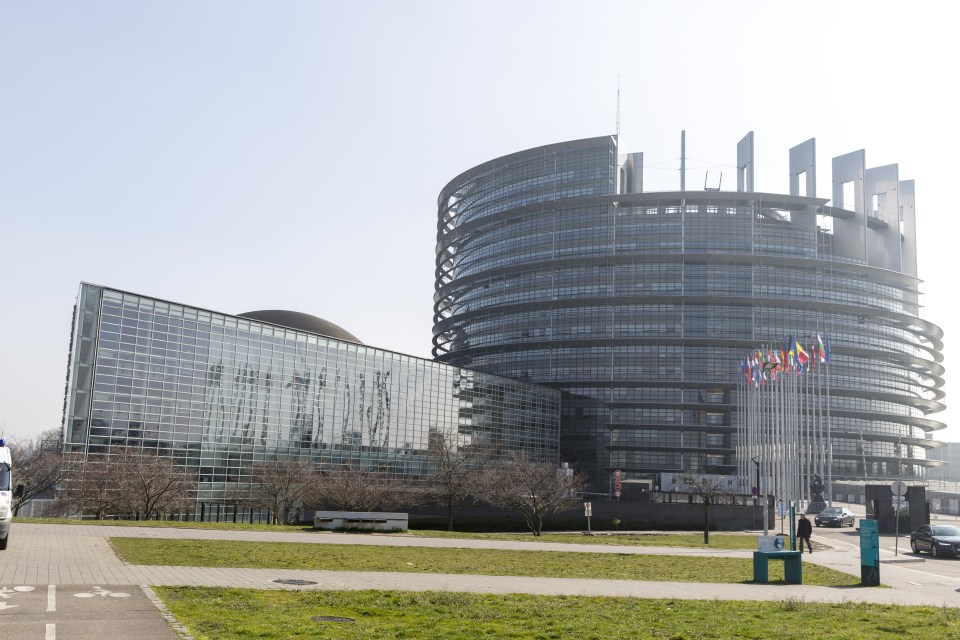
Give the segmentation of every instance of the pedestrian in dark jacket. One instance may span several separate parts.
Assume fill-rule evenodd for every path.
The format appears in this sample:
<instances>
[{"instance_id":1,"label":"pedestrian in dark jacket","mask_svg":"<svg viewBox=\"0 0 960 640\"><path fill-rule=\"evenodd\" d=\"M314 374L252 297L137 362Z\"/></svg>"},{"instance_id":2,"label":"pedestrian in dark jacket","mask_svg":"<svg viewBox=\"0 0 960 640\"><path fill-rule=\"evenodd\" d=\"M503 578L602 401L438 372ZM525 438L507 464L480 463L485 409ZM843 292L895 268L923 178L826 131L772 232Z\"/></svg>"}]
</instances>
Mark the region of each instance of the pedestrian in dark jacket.
<instances>
[{"instance_id":1,"label":"pedestrian in dark jacket","mask_svg":"<svg viewBox=\"0 0 960 640\"><path fill-rule=\"evenodd\" d=\"M801 514L797 527L798 544L801 555L803 552L803 544L805 540L809 553L812 553L811 537L812 533L812 526L810 520L807 519L805 514Z\"/></svg>"}]
</instances>

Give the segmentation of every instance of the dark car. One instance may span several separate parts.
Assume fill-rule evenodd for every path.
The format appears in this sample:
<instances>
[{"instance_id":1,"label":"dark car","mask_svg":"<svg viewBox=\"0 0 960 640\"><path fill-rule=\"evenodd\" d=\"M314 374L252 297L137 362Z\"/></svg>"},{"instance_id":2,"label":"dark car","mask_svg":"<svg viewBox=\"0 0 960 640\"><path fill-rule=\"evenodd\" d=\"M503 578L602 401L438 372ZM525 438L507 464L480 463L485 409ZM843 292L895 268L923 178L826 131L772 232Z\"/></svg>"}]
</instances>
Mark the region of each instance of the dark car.
<instances>
[{"instance_id":1,"label":"dark car","mask_svg":"<svg viewBox=\"0 0 960 640\"><path fill-rule=\"evenodd\" d=\"M855 515L850 511L845 508L837 507L828 507L815 517L815 522L816 526L834 526L841 527L847 525L855 527Z\"/></svg>"},{"instance_id":2,"label":"dark car","mask_svg":"<svg viewBox=\"0 0 960 640\"><path fill-rule=\"evenodd\" d=\"M910 542L912 551L917 554L923 551L928 551L934 558L945 554L955 556L960 555L960 529L954 526L946 525L923 525L911 533Z\"/></svg>"}]
</instances>

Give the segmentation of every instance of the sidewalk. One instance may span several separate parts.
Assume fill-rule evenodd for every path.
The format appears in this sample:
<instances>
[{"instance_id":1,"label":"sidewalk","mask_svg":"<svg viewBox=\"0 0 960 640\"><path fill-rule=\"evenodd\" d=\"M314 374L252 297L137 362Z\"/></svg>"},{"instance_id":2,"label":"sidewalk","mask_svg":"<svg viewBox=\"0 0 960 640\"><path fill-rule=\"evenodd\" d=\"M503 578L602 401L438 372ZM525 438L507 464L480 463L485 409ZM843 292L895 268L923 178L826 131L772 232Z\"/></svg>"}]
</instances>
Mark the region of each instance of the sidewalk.
<instances>
[{"instance_id":1,"label":"sidewalk","mask_svg":"<svg viewBox=\"0 0 960 640\"><path fill-rule=\"evenodd\" d=\"M0 554L0 585L161 585L218 586L261 589L282 588L337 590L367 589L413 591L440 590L503 594L511 593L720 600L776 600L793 599L811 602L862 602L960 607L960 579L932 576L910 567L919 560L902 554L895 564L892 554L881 554L881 582L891 588L827 587L804 585L785 585L648 582L624 580L538 578L436 574L141 566L124 564L111 552L106 537L136 537L380 545L529 550L533 553L553 551L690 556L752 557L752 551L687 549L667 547L614 547L601 545L416 538L400 536L317 533L276 533L71 525L42 525L17 523L8 549ZM860 577L859 550L853 545L840 544L833 549L802 556L807 561ZM316 584L292 587L279 584L275 580L305 580Z\"/></svg>"}]
</instances>

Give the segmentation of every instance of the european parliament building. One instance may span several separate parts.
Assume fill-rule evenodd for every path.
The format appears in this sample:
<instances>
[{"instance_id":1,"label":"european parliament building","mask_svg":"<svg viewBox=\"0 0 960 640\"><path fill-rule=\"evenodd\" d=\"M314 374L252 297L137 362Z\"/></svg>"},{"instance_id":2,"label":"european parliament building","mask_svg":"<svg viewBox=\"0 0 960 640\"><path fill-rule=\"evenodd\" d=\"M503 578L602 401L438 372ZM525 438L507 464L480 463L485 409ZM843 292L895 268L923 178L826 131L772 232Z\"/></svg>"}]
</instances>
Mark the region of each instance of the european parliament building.
<instances>
[{"instance_id":1,"label":"european parliament building","mask_svg":"<svg viewBox=\"0 0 960 640\"><path fill-rule=\"evenodd\" d=\"M741 474L746 461L737 459L739 408L743 407L740 361L763 345L782 345L787 336L828 336L832 347L826 413L828 424L829 474L840 479L918 478L934 463L926 453L941 444L925 437L946 426L930 417L943 408L942 330L922 317L922 288L918 278L914 181L900 179L897 165L868 167L862 150L832 159L832 199L818 197L815 141L811 139L789 150L790 194L755 191L753 132L737 143L737 191L688 190L644 192L643 153L621 153L615 135L547 145L490 160L455 177L439 194L433 350L436 361L551 387L562 392L561 457L591 474L599 490L609 490L614 475L655 488L668 472Z\"/></svg>"},{"instance_id":2,"label":"european parliament building","mask_svg":"<svg viewBox=\"0 0 960 640\"><path fill-rule=\"evenodd\" d=\"M222 504L249 480L252 465L275 457L310 459L319 470L354 466L387 474L398 482L413 486L430 476L433 464L427 449L433 434L441 433L455 447L519 452L550 462L559 461L559 392L549 388L364 345L348 331L319 318L290 311L261 311L234 316L91 284L82 284L75 307L64 421L65 453L110 454L128 446L169 456L196 478L198 504Z\"/></svg>"}]
</instances>

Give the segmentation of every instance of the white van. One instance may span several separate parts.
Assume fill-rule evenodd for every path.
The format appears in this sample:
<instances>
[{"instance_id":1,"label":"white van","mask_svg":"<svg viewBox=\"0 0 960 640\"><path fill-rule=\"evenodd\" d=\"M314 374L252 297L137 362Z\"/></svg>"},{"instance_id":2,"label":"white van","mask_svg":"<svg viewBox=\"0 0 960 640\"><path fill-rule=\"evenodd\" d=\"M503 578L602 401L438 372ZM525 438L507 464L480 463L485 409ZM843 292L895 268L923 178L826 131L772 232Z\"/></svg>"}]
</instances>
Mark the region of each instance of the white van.
<instances>
[{"instance_id":1,"label":"white van","mask_svg":"<svg viewBox=\"0 0 960 640\"><path fill-rule=\"evenodd\" d=\"M13 513L13 499L21 496L24 489L23 485L18 485L14 491L12 484L12 463L10 450L0 438L0 550L5 550L9 542Z\"/></svg>"}]
</instances>

